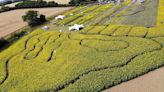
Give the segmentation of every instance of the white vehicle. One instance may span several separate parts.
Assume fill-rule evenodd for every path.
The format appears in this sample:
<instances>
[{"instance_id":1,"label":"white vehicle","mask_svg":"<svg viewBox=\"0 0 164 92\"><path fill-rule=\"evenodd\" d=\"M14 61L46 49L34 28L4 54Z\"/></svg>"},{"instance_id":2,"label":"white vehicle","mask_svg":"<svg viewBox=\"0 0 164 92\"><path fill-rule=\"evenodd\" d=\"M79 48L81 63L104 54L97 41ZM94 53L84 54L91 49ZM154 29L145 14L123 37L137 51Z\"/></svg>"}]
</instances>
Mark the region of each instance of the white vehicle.
<instances>
[{"instance_id":1,"label":"white vehicle","mask_svg":"<svg viewBox=\"0 0 164 92\"><path fill-rule=\"evenodd\" d=\"M66 17L64 15L60 15L55 18L57 20L62 20Z\"/></svg>"},{"instance_id":2,"label":"white vehicle","mask_svg":"<svg viewBox=\"0 0 164 92\"><path fill-rule=\"evenodd\" d=\"M69 31L73 30L78 31L79 31L79 30L84 28L84 27L83 23L82 25L74 24L73 26L69 27Z\"/></svg>"},{"instance_id":3,"label":"white vehicle","mask_svg":"<svg viewBox=\"0 0 164 92\"><path fill-rule=\"evenodd\" d=\"M50 28L47 26L42 27L43 30L48 30Z\"/></svg>"}]
</instances>

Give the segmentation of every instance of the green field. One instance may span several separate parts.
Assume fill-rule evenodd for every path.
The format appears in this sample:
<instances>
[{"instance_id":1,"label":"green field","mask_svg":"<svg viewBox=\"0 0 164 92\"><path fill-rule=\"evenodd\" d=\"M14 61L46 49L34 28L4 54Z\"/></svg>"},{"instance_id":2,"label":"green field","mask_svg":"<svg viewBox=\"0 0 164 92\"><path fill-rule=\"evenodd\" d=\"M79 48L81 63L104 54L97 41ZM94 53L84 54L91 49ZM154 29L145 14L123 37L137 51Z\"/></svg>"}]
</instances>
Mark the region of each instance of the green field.
<instances>
[{"instance_id":1,"label":"green field","mask_svg":"<svg viewBox=\"0 0 164 92\"><path fill-rule=\"evenodd\" d=\"M94 6L84 7L79 7L65 14L67 17L63 20L55 21L56 24L48 24L52 26L55 25L55 28L51 27L51 31L44 31L39 28L35 30L31 33L25 36L6 49L2 52L0 52L0 92L98 92L132 79L149 72L160 67L164 66L164 26L162 25L150 28L133 25L109 24L104 24L111 15L116 12L109 10L117 8L113 5L96 5ZM66 28L75 23L84 23L86 28L85 28L78 32L72 32L68 31L64 32L59 32L55 29L57 24L60 26L64 24ZM118 7L123 7L128 4L127 2ZM105 13L105 9L111 11L110 13ZM90 18L88 18L89 15L94 15ZM70 16L71 12L75 15ZM99 16L102 18L97 18Z\"/></svg>"}]
</instances>

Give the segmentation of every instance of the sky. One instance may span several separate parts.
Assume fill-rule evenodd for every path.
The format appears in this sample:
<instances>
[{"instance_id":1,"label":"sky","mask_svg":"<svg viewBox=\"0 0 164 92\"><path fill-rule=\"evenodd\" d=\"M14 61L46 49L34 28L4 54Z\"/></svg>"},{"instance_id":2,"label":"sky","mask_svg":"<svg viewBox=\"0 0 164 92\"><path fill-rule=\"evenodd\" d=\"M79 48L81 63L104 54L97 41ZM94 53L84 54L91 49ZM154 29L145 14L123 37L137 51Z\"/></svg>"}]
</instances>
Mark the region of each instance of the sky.
<instances>
[{"instance_id":1,"label":"sky","mask_svg":"<svg viewBox=\"0 0 164 92\"><path fill-rule=\"evenodd\" d=\"M9 0L0 0L0 2L7 1L11 1Z\"/></svg>"},{"instance_id":2,"label":"sky","mask_svg":"<svg viewBox=\"0 0 164 92\"><path fill-rule=\"evenodd\" d=\"M6 1L4 0L0 0L0 2Z\"/></svg>"}]
</instances>

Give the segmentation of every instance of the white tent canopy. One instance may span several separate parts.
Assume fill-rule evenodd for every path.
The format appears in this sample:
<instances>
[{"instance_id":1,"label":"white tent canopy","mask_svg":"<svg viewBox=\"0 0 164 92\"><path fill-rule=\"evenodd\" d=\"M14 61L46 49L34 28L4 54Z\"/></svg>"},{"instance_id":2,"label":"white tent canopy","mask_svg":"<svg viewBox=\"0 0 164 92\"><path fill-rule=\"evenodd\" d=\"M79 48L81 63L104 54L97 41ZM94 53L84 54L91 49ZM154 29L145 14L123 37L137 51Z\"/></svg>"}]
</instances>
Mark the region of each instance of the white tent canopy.
<instances>
[{"instance_id":1,"label":"white tent canopy","mask_svg":"<svg viewBox=\"0 0 164 92\"><path fill-rule=\"evenodd\" d=\"M83 23L82 25L74 24L74 25L69 27L69 31L73 30L78 31L83 28L84 28L84 27Z\"/></svg>"},{"instance_id":2,"label":"white tent canopy","mask_svg":"<svg viewBox=\"0 0 164 92\"><path fill-rule=\"evenodd\" d=\"M63 15L59 15L54 19L58 20L62 20L66 17Z\"/></svg>"}]
</instances>

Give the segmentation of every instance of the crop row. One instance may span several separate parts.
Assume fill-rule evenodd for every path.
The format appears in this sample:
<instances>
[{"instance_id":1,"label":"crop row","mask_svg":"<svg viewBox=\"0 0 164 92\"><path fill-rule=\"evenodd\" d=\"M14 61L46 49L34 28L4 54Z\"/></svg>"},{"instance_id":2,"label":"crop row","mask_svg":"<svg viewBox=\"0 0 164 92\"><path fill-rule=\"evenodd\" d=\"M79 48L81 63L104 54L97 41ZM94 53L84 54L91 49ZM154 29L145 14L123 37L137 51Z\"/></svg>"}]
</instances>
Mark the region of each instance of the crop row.
<instances>
[{"instance_id":1,"label":"crop row","mask_svg":"<svg viewBox=\"0 0 164 92\"><path fill-rule=\"evenodd\" d=\"M94 5L90 7L84 6L86 7L82 6L84 7L80 7L69 12L68 12L64 15L68 16L63 20L58 21L57 24L63 25L70 24L68 25L79 24L83 24L87 22L89 22L87 23L91 22L92 19L94 19L99 15L102 16L102 15L101 14L103 13L104 14L103 12L108 10L110 9L111 9L111 10L110 14L106 13L108 14L103 15L104 17L102 19L102 20L107 17L111 16L111 14L112 14L122 7L130 3L130 0L127 1L119 5L118 5L113 9L110 8L114 7L113 6L112 4L107 4L99 6L100 5ZM69 14L73 14L72 16Z\"/></svg>"},{"instance_id":2,"label":"crop row","mask_svg":"<svg viewBox=\"0 0 164 92\"><path fill-rule=\"evenodd\" d=\"M89 13L99 7L96 5L93 6L89 7L84 7L86 8L82 11L78 13L71 16L65 18L64 20L61 20L56 24L65 25L81 17L87 15L85 14Z\"/></svg>"},{"instance_id":3,"label":"crop row","mask_svg":"<svg viewBox=\"0 0 164 92\"><path fill-rule=\"evenodd\" d=\"M113 7L109 12L110 13L105 14L103 18L99 21L101 24L109 25L111 22L111 18L112 18L117 15L114 14L118 12L119 12L121 8L123 8L127 6L129 6L127 5L131 3L130 2L132 1L128 0L127 1L115 6L114 5L114 9ZM117 16L117 18L118 18L118 17ZM117 21L118 21L118 20L117 19ZM102 22L104 23L101 23ZM99 24L99 23L98 22L98 24Z\"/></svg>"},{"instance_id":4,"label":"crop row","mask_svg":"<svg viewBox=\"0 0 164 92\"><path fill-rule=\"evenodd\" d=\"M158 7L158 12L157 21L157 25L161 25L164 24L164 4L163 6L164 1L163 0L159 0Z\"/></svg>"},{"instance_id":5,"label":"crop row","mask_svg":"<svg viewBox=\"0 0 164 92\"><path fill-rule=\"evenodd\" d=\"M74 9L70 11L65 13L64 15L66 16L70 16L72 14L76 14L80 11L81 11L87 7L81 6L81 7L77 7Z\"/></svg>"},{"instance_id":6,"label":"crop row","mask_svg":"<svg viewBox=\"0 0 164 92\"><path fill-rule=\"evenodd\" d=\"M142 27L138 26L124 25L110 25L108 26L89 26L82 30L80 33L85 34L98 34L112 36L124 36L139 37L146 37L150 38L155 37L162 37L164 36L164 32L163 31L164 27L162 26L155 27L151 28Z\"/></svg>"},{"instance_id":7,"label":"crop row","mask_svg":"<svg viewBox=\"0 0 164 92\"><path fill-rule=\"evenodd\" d=\"M101 17L101 14L105 11L106 13L106 10L110 9L114 6L111 4L104 4L106 5L102 5L96 9L92 12L91 12L84 16L76 20L69 24L78 24L76 23L81 24L82 24L86 22L89 22L90 20L95 18L100 15Z\"/></svg>"}]
</instances>

